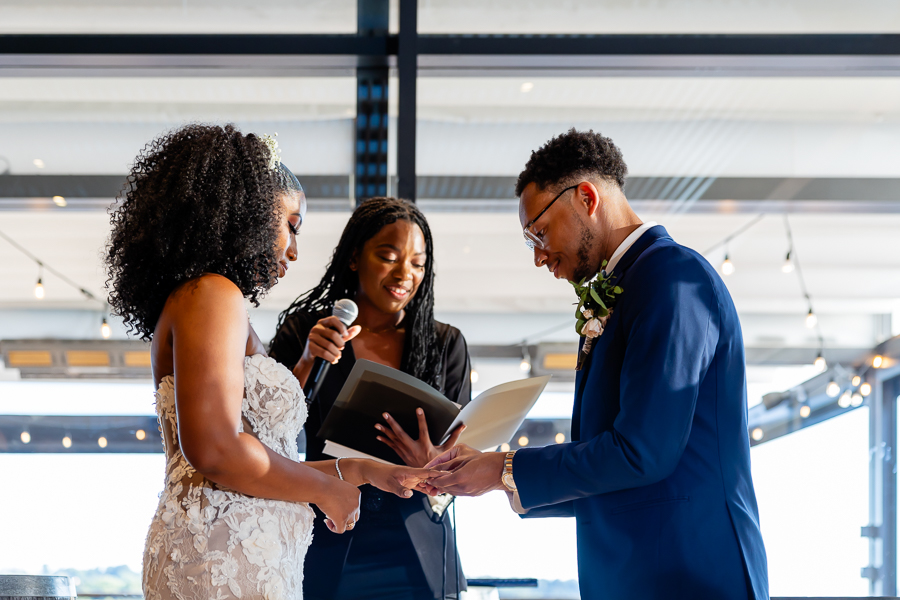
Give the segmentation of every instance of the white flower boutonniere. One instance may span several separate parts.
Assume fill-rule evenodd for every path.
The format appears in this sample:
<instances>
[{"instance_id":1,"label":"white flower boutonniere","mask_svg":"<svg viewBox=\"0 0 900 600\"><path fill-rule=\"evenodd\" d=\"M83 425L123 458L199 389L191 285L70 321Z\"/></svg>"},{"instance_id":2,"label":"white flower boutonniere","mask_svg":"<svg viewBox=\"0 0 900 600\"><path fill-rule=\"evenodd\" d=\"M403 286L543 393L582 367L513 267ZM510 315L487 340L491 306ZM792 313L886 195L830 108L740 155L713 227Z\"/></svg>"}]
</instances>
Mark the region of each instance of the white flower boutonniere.
<instances>
[{"instance_id":1,"label":"white flower boutonniere","mask_svg":"<svg viewBox=\"0 0 900 600\"><path fill-rule=\"evenodd\" d=\"M591 351L594 339L603 334L607 322L619 295L623 292L622 288L615 284L616 276L606 273L605 268L608 262L604 260L601 271L589 279L585 278L579 283L571 282L578 297L576 313L576 332L586 338L578 357L576 370L580 370Z\"/></svg>"}]
</instances>

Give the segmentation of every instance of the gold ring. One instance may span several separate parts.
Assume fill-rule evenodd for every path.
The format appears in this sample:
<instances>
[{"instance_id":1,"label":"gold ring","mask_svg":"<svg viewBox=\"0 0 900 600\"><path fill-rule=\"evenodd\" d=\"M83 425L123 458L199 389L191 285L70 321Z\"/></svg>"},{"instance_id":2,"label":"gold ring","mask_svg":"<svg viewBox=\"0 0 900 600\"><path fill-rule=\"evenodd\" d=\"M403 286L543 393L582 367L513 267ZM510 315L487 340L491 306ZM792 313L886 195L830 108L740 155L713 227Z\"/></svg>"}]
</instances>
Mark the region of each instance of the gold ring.
<instances>
[{"instance_id":1,"label":"gold ring","mask_svg":"<svg viewBox=\"0 0 900 600\"><path fill-rule=\"evenodd\" d=\"M346 529L348 530L352 530L354 527L355 526L355 522L351 522L347 524Z\"/></svg>"}]
</instances>

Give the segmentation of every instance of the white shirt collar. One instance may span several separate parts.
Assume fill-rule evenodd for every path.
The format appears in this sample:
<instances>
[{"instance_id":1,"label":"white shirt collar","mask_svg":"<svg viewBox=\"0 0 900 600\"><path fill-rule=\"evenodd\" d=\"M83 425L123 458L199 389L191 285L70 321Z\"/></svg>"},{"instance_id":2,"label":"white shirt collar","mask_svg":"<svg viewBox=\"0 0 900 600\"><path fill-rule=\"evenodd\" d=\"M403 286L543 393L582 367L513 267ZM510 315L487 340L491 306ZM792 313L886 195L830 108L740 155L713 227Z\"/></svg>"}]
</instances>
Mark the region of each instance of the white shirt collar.
<instances>
[{"instance_id":1,"label":"white shirt collar","mask_svg":"<svg viewBox=\"0 0 900 600\"><path fill-rule=\"evenodd\" d=\"M611 272L618 263L622 257L633 244L649 229L657 225L657 222L650 222L644 223L629 235L618 247L613 254L605 269L607 273Z\"/></svg>"}]
</instances>

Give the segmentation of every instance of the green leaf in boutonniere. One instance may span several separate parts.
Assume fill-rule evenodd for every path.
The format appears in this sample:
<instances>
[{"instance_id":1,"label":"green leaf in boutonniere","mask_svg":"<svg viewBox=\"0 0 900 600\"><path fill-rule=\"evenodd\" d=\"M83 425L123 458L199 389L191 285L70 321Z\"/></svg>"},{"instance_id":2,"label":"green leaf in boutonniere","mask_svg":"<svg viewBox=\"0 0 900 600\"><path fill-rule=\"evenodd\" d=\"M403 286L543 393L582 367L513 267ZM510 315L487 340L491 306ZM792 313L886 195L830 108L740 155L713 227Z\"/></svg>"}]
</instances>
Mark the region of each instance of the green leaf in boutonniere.
<instances>
[{"instance_id":1,"label":"green leaf in boutonniere","mask_svg":"<svg viewBox=\"0 0 900 600\"><path fill-rule=\"evenodd\" d=\"M582 279L579 283L571 282L578 298L576 313L576 333L587 338L578 357L576 369L581 370L585 359L591 350L594 338L599 337L604 332L607 320L612 312L618 296L623 293L623 289L614 283L617 276L607 273L605 269L608 261L603 261L601 271L589 279Z\"/></svg>"}]
</instances>

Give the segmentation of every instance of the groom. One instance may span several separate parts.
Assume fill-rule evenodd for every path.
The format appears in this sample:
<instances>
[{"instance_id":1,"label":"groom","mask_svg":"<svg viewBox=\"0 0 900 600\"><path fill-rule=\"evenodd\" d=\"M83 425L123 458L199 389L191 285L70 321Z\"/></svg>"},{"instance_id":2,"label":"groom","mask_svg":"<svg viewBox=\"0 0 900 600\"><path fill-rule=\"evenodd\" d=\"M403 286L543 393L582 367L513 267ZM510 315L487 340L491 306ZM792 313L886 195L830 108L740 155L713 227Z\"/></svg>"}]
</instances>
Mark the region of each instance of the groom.
<instances>
[{"instance_id":1,"label":"groom","mask_svg":"<svg viewBox=\"0 0 900 600\"><path fill-rule=\"evenodd\" d=\"M594 338L577 377L572 424L572 442L505 453L481 453L461 445L432 461L453 472L430 481L436 489L459 495L478 495L494 490L507 490L514 509L525 517L576 517L580 589L583 599L739 600L768 598L767 566L750 469L744 350L738 316L726 287L712 266L697 252L677 244L661 225L640 222L623 193L627 169L620 151L608 137L572 129L533 152L516 185L520 221L536 267L546 266L555 277L575 281L594 276L603 266L621 289L602 335Z\"/></svg>"}]
</instances>

